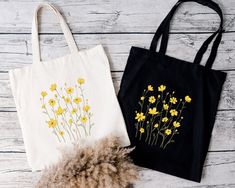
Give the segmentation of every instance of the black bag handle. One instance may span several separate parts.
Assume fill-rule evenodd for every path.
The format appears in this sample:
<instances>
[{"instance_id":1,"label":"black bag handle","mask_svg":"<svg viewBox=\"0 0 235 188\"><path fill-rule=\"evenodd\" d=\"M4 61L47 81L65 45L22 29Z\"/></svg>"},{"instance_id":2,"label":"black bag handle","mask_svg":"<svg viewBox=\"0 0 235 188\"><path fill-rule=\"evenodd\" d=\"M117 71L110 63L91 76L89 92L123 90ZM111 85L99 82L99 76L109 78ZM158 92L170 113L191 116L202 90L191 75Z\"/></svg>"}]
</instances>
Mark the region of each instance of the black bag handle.
<instances>
[{"instance_id":1,"label":"black bag handle","mask_svg":"<svg viewBox=\"0 0 235 188\"><path fill-rule=\"evenodd\" d=\"M222 36L223 31L224 33L223 26L223 16L222 11L218 4L210 0L179 0L174 6L168 14L160 25L155 34L151 43L150 50L152 51L156 51L157 45L160 38L162 35L162 38L159 52L163 54L167 53L166 52L169 36L170 22L175 12L179 6L181 4L185 2L196 2L203 5L208 7L216 11L220 17L221 22L219 27L218 30L213 33L203 44L196 55L195 60L194 58L194 63L199 64L200 64L201 60L209 45L216 36L216 38L213 44L211 52L206 64L206 67L211 68L216 57L217 52Z\"/></svg>"}]
</instances>

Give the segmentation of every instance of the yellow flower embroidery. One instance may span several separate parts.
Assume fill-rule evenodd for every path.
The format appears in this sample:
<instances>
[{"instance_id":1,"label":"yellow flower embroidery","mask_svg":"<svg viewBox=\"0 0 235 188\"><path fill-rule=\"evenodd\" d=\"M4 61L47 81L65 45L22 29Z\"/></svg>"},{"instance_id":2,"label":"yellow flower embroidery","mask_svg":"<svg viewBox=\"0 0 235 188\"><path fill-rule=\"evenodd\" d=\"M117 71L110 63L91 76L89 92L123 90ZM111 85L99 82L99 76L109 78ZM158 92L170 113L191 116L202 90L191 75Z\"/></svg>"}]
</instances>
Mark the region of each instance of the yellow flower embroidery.
<instances>
[{"instance_id":1,"label":"yellow flower embroidery","mask_svg":"<svg viewBox=\"0 0 235 188\"><path fill-rule=\"evenodd\" d=\"M49 103L49 105L53 107L56 103L54 99L50 99L48 103Z\"/></svg>"},{"instance_id":2,"label":"yellow flower embroidery","mask_svg":"<svg viewBox=\"0 0 235 188\"><path fill-rule=\"evenodd\" d=\"M153 104L153 102L154 104L156 100L154 96L150 96L149 98L149 102Z\"/></svg>"},{"instance_id":3,"label":"yellow flower embroidery","mask_svg":"<svg viewBox=\"0 0 235 188\"><path fill-rule=\"evenodd\" d=\"M42 98L43 97L47 96L47 92L43 91L41 93Z\"/></svg>"},{"instance_id":4,"label":"yellow flower embroidery","mask_svg":"<svg viewBox=\"0 0 235 188\"><path fill-rule=\"evenodd\" d=\"M50 88L51 91L55 91L57 88L57 84L52 84Z\"/></svg>"},{"instance_id":5,"label":"yellow flower embroidery","mask_svg":"<svg viewBox=\"0 0 235 188\"><path fill-rule=\"evenodd\" d=\"M185 96L185 101L189 103L190 103L192 99L188 96Z\"/></svg>"},{"instance_id":6,"label":"yellow flower embroidery","mask_svg":"<svg viewBox=\"0 0 235 188\"><path fill-rule=\"evenodd\" d=\"M81 78L76 81L81 85L85 83L85 80Z\"/></svg>"},{"instance_id":7,"label":"yellow flower embroidery","mask_svg":"<svg viewBox=\"0 0 235 188\"><path fill-rule=\"evenodd\" d=\"M135 137L142 142L144 138L145 143L152 146L155 145L159 145L160 148L165 149L167 145L173 142L175 136L179 133L178 129L180 129L183 118L183 112L187 104L185 103L190 103L192 99L189 95L185 95L183 99L181 98L177 98L176 92L172 90L171 92L167 91L168 86L164 85L153 86L157 88L156 89L151 86L153 85L147 85L147 89L144 90L138 102L138 109L136 113L135 119L136 121L134 125L135 127ZM158 138L160 134L163 138ZM154 92L147 92L149 91L156 91ZM145 132L147 134L141 134ZM159 143L159 139L163 139L160 141Z\"/></svg>"},{"instance_id":8,"label":"yellow flower embroidery","mask_svg":"<svg viewBox=\"0 0 235 188\"><path fill-rule=\"evenodd\" d=\"M158 88L159 93L160 92L163 92L166 88L166 86L164 85L160 85Z\"/></svg>"},{"instance_id":9,"label":"yellow flower embroidery","mask_svg":"<svg viewBox=\"0 0 235 188\"><path fill-rule=\"evenodd\" d=\"M90 107L89 105L85 105L83 108L84 111L87 112L89 111Z\"/></svg>"},{"instance_id":10,"label":"yellow flower embroidery","mask_svg":"<svg viewBox=\"0 0 235 188\"><path fill-rule=\"evenodd\" d=\"M171 129L166 129L165 132L166 135L170 135L172 133Z\"/></svg>"},{"instance_id":11,"label":"yellow flower embroidery","mask_svg":"<svg viewBox=\"0 0 235 188\"><path fill-rule=\"evenodd\" d=\"M64 131L59 131L60 136L64 137L62 136L64 136Z\"/></svg>"},{"instance_id":12,"label":"yellow flower embroidery","mask_svg":"<svg viewBox=\"0 0 235 188\"><path fill-rule=\"evenodd\" d=\"M69 119L69 124L72 124L73 122L73 120L71 119Z\"/></svg>"},{"instance_id":13,"label":"yellow flower embroidery","mask_svg":"<svg viewBox=\"0 0 235 188\"><path fill-rule=\"evenodd\" d=\"M139 130L142 135L145 131L144 128L140 128L140 130Z\"/></svg>"},{"instance_id":14,"label":"yellow flower embroidery","mask_svg":"<svg viewBox=\"0 0 235 188\"><path fill-rule=\"evenodd\" d=\"M59 108L55 111L57 115L62 115L63 114L65 110L60 107L57 107Z\"/></svg>"},{"instance_id":15,"label":"yellow flower embroidery","mask_svg":"<svg viewBox=\"0 0 235 188\"><path fill-rule=\"evenodd\" d=\"M71 102L70 98L66 97L68 98L64 98L65 102L67 103L71 103Z\"/></svg>"},{"instance_id":16,"label":"yellow flower embroidery","mask_svg":"<svg viewBox=\"0 0 235 188\"><path fill-rule=\"evenodd\" d=\"M75 85L69 85L65 83L60 87L55 83L51 84L48 89L48 91L44 90L40 92L40 99L42 111L45 115L46 120L46 124L50 129L51 133L55 135L59 142L63 142L65 143L70 140L71 141L77 141L81 138L83 138L91 135L91 129L94 124L92 117L93 117L92 111L89 103L89 99L86 98L85 93L85 80L82 78L75 80ZM45 98L48 95L53 97L49 97L46 101Z\"/></svg>"},{"instance_id":17,"label":"yellow flower embroidery","mask_svg":"<svg viewBox=\"0 0 235 188\"><path fill-rule=\"evenodd\" d=\"M180 123L181 122L174 121L173 124L174 127L177 128L181 126Z\"/></svg>"},{"instance_id":18,"label":"yellow flower embroidery","mask_svg":"<svg viewBox=\"0 0 235 188\"><path fill-rule=\"evenodd\" d=\"M87 121L87 117L86 116L82 116L80 119L80 120L82 123L86 123Z\"/></svg>"},{"instance_id":19,"label":"yellow flower embroidery","mask_svg":"<svg viewBox=\"0 0 235 188\"><path fill-rule=\"evenodd\" d=\"M145 117L143 113L141 112L142 113L137 113L135 118L138 122L143 121L144 121L146 117Z\"/></svg>"},{"instance_id":20,"label":"yellow flower embroidery","mask_svg":"<svg viewBox=\"0 0 235 188\"><path fill-rule=\"evenodd\" d=\"M172 109L170 110L171 116L177 116L178 115L178 111L174 110L176 109Z\"/></svg>"},{"instance_id":21,"label":"yellow flower embroidery","mask_svg":"<svg viewBox=\"0 0 235 188\"><path fill-rule=\"evenodd\" d=\"M71 112L73 114L74 114L79 110L77 108L73 108Z\"/></svg>"},{"instance_id":22,"label":"yellow flower embroidery","mask_svg":"<svg viewBox=\"0 0 235 188\"><path fill-rule=\"evenodd\" d=\"M162 118L162 122L165 122L163 123L168 122L168 118L167 117L163 117L165 118Z\"/></svg>"},{"instance_id":23,"label":"yellow flower embroidery","mask_svg":"<svg viewBox=\"0 0 235 188\"><path fill-rule=\"evenodd\" d=\"M53 119L51 119L46 123L48 123L48 127L51 128L55 128L57 125L57 120Z\"/></svg>"},{"instance_id":24,"label":"yellow flower embroidery","mask_svg":"<svg viewBox=\"0 0 235 188\"><path fill-rule=\"evenodd\" d=\"M148 87L148 91L153 91L153 89L152 85L148 85L147 89Z\"/></svg>"},{"instance_id":25,"label":"yellow flower embroidery","mask_svg":"<svg viewBox=\"0 0 235 188\"><path fill-rule=\"evenodd\" d=\"M168 110L169 109L169 105L168 104L164 104L163 107L164 110Z\"/></svg>"},{"instance_id":26,"label":"yellow flower embroidery","mask_svg":"<svg viewBox=\"0 0 235 188\"><path fill-rule=\"evenodd\" d=\"M158 128L159 126L159 124L157 122L154 126L154 128Z\"/></svg>"},{"instance_id":27,"label":"yellow flower embroidery","mask_svg":"<svg viewBox=\"0 0 235 188\"><path fill-rule=\"evenodd\" d=\"M159 113L159 111L158 113L156 107L153 108L149 108L149 112L148 113L152 115L155 115Z\"/></svg>"},{"instance_id":28,"label":"yellow flower embroidery","mask_svg":"<svg viewBox=\"0 0 235 188\"><path fill-rule=\"evenodd\" d=\"M71 87L70 87L66 89L66 93L69 94L73 93L74 89Z\"/></svg>"},{"instance_id":29,"label":"yellow flower embroidery","mask_svg":"<svg viewBox=\"0 0 235 188\"><path fill-rule=\"evenodd\" d=\"M77 104L78 104L83 100L79 97L75 98L74 98L73 102Z\"/></svg>"},{"instance_id":30,"label":"yellow flower embroidery","mask_svg":"<svg viewBox=\"0 0 235 188\"><path fill-rule=\"evenodd\" d=\"M177 99L175 97L171 97L170 99L170 103L175 104L177 103Z\"/></svg>"}]
</instances>

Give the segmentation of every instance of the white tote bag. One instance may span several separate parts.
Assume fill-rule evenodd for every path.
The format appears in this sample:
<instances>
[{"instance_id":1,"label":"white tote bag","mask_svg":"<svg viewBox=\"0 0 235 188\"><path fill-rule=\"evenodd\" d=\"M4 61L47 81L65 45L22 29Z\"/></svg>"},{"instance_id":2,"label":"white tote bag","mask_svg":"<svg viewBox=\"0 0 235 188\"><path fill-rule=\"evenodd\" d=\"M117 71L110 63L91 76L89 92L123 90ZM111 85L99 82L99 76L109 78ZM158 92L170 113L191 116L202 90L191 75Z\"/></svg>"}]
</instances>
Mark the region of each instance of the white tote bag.
<instances>
[{"instance_id":1,"label":"white tote bag","mask_svg":"<svg viewBox=\"0 0 235 188\"><path fill-rule=\"evenodd\" d=\"M37 7L34 16L32 30L32 42L33 64L26 67L9 71L10 81L13 94L23 135L26 152L29 164L33 171L40 170L57 161L61 156L60 151L62 147L72 146L72 143L81 143L88 142L94 143L94 141L111 134L120 137L122 141L121 145L126 146L130 144L123 118L116 96L111 77L109 63L101 44L90 49L79 51L74 40L69 28L61 15L54 6L47 4L42 4ZM71 53L69 55L48 61L41 61L39 44L37 15L39 10L45 6L50 8L54 12L58 18Z\"/></svg>"}]
</instances>

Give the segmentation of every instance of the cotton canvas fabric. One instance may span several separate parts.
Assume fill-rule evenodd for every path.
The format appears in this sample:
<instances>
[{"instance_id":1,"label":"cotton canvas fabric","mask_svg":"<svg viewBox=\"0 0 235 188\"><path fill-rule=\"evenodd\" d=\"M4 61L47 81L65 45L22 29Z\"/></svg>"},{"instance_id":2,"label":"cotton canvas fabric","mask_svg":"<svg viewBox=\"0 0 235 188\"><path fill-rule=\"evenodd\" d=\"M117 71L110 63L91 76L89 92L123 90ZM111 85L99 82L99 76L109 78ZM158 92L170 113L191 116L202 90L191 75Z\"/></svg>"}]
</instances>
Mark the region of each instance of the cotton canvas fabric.
<instances>
[{"instance_id":1,"label":"cotton canvas fabric","mask_svg":"<svg viewBox=\"0 0 235 188\"><path fill-rule=\"evenodd\" d=\"M75 143L85 144L86 143L92 143L110 134L119 137L123 146L130 145L124 121L115 93L111 77L109 63L102 46L98 45L90 49L84 50L78 50L72 35L66 23L61 15L53 5L49 4L40 4L35 11L32 28L32 40L33 64L22 68L9 71L10 81L12 90L23 135L26 152L29 164L33 171L42 169L53 163L57 162L61 155L60 150ZM38 33L37 13L42 7L46 7L53 11L58 18L71 53L63 57L47 61L41 61Z\"/></svg>"},{"instance_id":2,"label":"cotton canvas fabric","mask_svg":"<svg viewBox=\"0 0 235 188\"><path fill-rule=\"evenodd\" d=\"M221 21L220 28L207 39L199 50L193 63L178 59L165 55L169 34L170 22L177 8L184 2L192 1L192 0L179 0L163 21L156 32L151 43L150 50L137 47L132 47L124 73L118 97L124 116L129 136L131 141L131 145L136 147L132 155L135 164L194 181L200 182L203 166L208 149L212 131L223 85L226 78L226 73L212 69L212 65L216 56L217 50L220 43L223 31L223 16L220 7L212 1L208 0L194 0L193 1L211 8L219 14ZM210 55L205 66L200 65L201 60L210 43L214 40ZM159 52L156 52L157 43L161 37L161 43ZM179 46L178 50L181 50Z\"/></svg>"}]
</instances>

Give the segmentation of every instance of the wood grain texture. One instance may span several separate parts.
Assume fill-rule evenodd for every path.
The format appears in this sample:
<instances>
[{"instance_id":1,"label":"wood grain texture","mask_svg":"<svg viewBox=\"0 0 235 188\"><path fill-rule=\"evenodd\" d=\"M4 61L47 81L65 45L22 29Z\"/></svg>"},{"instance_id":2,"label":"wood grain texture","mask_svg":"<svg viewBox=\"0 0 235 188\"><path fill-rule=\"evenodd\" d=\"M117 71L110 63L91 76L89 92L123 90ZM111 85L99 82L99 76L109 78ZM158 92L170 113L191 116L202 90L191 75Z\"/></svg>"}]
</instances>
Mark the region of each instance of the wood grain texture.
<instances>
[{"instance_id":1,"label":"wood grain texture","mask_svg":"<svg viewBox=\"0 0 235 188\"><path fill-rule=\"evenodd\" d=\"M61 0L51 0L51 2L58 6L67 20L71 28L73 33L90 33L121 32L155 32L157 27L172 7L177 1L175 0L169 0L165 1L161 0L137 0L139 1L127 0L124 1L120 0L98 0L94 1L90 0L69 0L65 1ZM180 7L174 19L172 27L172 32L204 32L213 31L219 26L219 18L213 10L195 3L189 2ZM33 12L37 4L38 4L42 1L40 0L23 1L13 0L0 1L0 8L2 17L0 20L0 33L30 33L31 29L31 24ZM220 4L224 11L225 23L225 27L227 31L235 31L234 21L235 19L235 0L227 0L222 2L221 0L214 0ZM58 25L55 18L47 11L42 15L42 32L46 33L51 32L53 33L60 32Z\"/></svg>"},{"instance_id":2,"label":"wood grain texture","mask_svg":"<svg viewBox=\"0 0 235 188\"><path fill-rule=\"evenodd\" d=\"M37 180L40 173L36 172L31 172L28 165L26 158L26 154L24 153L0 153L0 187L5 188L20 188L18 187L27 188L32 188L35 183Z\"/></svg>"},{"instance_id":3,"label":"wood grain texture","mask_svg":"<svg viewBox=\"0 0 235 188\"><path fill-rule=\"evenodd\" d=\"M235 152L209 152L206 159L203 171L203 175L202 180L200 184L185 180L169 175L143 168L139 168L140 174L140 181L133 186L136 188L144 188L167 187L181 188L198 187L212 187L231 188L235 186L235 179L230 177L235 177L235 170L234 172L235 164ZM40 173L36 172L32 173L29 168L25 157L25 153L0 153L0 159L1 157L0 166L0 187L9 188L28 187L32 187L40 176Z\"/></svg>"},{"instance_id":4,"label":"wood grain texture","mask_svg":"<svg viewBox=\"0 0 235 188\"><path fill-rule=\"evenodd\" d=\"M83 34L81 35L75 35L75 39L79 48L80 49L89 48L102 43L110 61L112 71L123 71L125 67L127 58L132 45L149 49L153 34ZM23 35L12 34L14 35L0 35L0 71L6 71L15 68L21 67L32 63L31 39L31 35L21 34ZM172 34L170 36L167 55L192 62L194 59L197 52L200 48L203 42L208 38L209 34ZM235 65L234 61L235 55L235 40L234 33L225 33L218 50L218 54L215 62L213 68L222 70L235 69ZM70 53L63 35L41 35L41 47L43 59L46 60L62 56ZM202 61L202 64L204 64L210 52L209 48ZM53 48L53 54L51 52Z\"/></svg>"},{"instance_id":5,"label":"wood grain texture","mask_svg":"<svg viewBox=\"0 0 235 188\"><path fill-rule=\"evenodd\" d=\"M136 1L132 0L95 0L49 0L57 6L68 21L80 49L89 48L101 43L104 47L110 61L112 76L117 93L123 72L131 46L149 48L152 37L158 26L177 0L140 0ZM5 0L0 2L0 10L1 14L0 21L0 187L9 188L24 188L33 187L38 178L40 173L32 173L28 166L21 132L9 84L8 70L23 67L32 63L31 39L31 22L34 9L42 0ZM139 188L154 188L158 187L167 188L183 188L195 187L206 188L210 187L217 188L235 188L235 182L235 68L235 0L215 0L223 9L225 21L225 30L215 63L213 68L226 71L229 75L224 86L208 155L205 163L202 182L199 184L147 169L140 168L141 180L133 186ZM219 16L212 10L189 1L179 8L172 22L170 39L167 54L171 56L192 62L198 49L206 38L219 26ZM57 21L50 11L43 10L40 19L41 44L43 59L55 58L70 53ZM204 63L210 51L209 49L203 60Z\"/></svg>"},{"instance_id":6,"label":"wood grain texture","mask_svg":"<svg viewBox=\"0 0 235 188\"><path fill-rule=\"evenodd\" d=\"M196 187L200 188L205 187L217 187L224 188L235 187L235 179L230 177L235 177L235 170L234 172L235 164L235 153L233 152L219 152L215 153L208 153L205 163L203 171L202 180L200 184L188 181L175 177L163 174L163 173L158 172L154 172L150 170L145 170L141 172L141 176L142 180L136 187L141 188L151 188L160 187L181 188L192 187L196 188Z\"/></svg>"}]
</instances>

